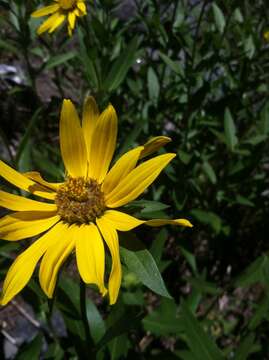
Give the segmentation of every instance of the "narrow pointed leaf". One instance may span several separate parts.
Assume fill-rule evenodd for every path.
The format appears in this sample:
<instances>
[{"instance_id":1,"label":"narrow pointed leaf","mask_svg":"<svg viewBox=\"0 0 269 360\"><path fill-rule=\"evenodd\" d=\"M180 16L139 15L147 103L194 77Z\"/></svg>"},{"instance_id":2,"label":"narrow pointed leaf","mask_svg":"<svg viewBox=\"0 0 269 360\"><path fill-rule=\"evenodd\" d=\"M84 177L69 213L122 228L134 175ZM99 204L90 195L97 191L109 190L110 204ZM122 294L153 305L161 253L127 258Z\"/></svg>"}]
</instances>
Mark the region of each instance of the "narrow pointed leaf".
<instances>
[{"instance_id":1,"label":"narrow pointed leaf","mask_svg":"<svg viewBox=\"0 0 269 360\"><path fill-rule=\"evenodd\" d=\"M125 248L121 247L120 252L124 262L130 271L135 273L141 282L150 289L160 295L168 298L172 298L171 297L166 288L164 282L154 259L148 250L130 251Z\"/></svg>"}]
</instances>

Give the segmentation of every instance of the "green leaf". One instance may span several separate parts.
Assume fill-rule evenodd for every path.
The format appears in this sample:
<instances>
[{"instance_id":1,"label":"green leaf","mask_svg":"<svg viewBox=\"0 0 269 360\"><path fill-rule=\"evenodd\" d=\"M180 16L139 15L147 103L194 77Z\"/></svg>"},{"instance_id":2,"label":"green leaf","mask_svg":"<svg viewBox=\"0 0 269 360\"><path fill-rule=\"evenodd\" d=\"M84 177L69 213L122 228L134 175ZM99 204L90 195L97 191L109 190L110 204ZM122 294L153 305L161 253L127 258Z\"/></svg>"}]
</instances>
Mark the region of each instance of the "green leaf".
<instances>
[{"instance_id":1,"label":"green leaf","mask_svg":"<svg viewBox=\"0 0 269 360\"><path fill-rule=\"evenodd\" d=\"M81 62L83 66L83 70L86 78L89 85L94 88L99 89L99 79L98 68L96 65L97 59L93 60L90 57L87 50L88 49L85 44L85 40L82 32L80 28L78 28L78 35L80 47L80 53L78 58Z\"/></svg>"},{"instance_id":2,"label":"green leaf","mask_svg":"<svg viewBox=\"0 0 269 360\"><path fill-rule=\"evenodd\" d=\"M97 345L96 350L98 351L104 346L114 339L123 334L128 332L128 331L137 327L141 324L141 320L143 319L144 315L141 311L137 312L137 311L130 308L131 309L127 311L129 312L124 312L122 316L111 325L106 332Z\"/></svg>"},{"instance_id":3,"label":"green leaf","mask_svg":"<svg viewBox=\"0 0 269 360\"><path fill-rule=\"evenodd\" d=\"M246 40L245 38L244 45L244 49L246 53L246 56L250 59L252 59L255 53L255 49L256 50L253 38L250 34L247 38Z\"/></svg>"},{"instance_id":4,"label":"green leaf","mask_svg":"<svg viewBox=\"0 0 269 360\"><path fill-rule=\"evenodd\" d=\"M201 360L200 357L196 357L195 354L190 351L186 350L176 350L175 353L177 356L179 358L183 360Z\"/></svg>"},{"instance_id":5,"label":"green leaf","mask_svg":"<svg viewBox=\"0 0 269 360\"><path fill-rule=\"evenodd\" d=\"M77 54L75 51L71 51L67 53L54 56L49 59L45 66L45 69L48 70L63 64L65 64L69 61L77 56Z\"/></svg>"},{"instance_id":6,"label":"green leaf","mask_svg":"<svg viewBox=\"0 0 269 360\"><path fill-rule=\"evenodd\" d=\"M224 359L223 354L213 341L205 332L199 322L191 312L184 301L182 304L182 310L180 314L182 319L182 323L190 350L194 353L194 356L200 359L207 360L220 360Z\"/></svg>"},{"instance_id":7,"label":"green leaf","mask_svg":"<svg viewBox=\"0 0 269 360\"><path fill-rule=\"evenodd\" d=\"M140 211L138 212L143 215L145 214L159 211L164 210L170 207L170 206L157 201L145 200L141 200L143 199L139 200L133 201L126 206L128 208L136 210L136 209Z\"/></svg>"},{"instance_id":8,"label":"green leaf","mask_svg":"<svg viewBox=\"0 0 269 360\"><path fill-rule=\"evenodd\" d=\"M177 306L173 300L163 298L160 306L158 307L144 318L142 322L144 327L146 331L149 331L157 336L170 335L172 334L177 335L183 331L183 326L182 321L179 317L177 311Z\"/></svg>"},{"instance_id":9,"label":"green leaf","mask_svg":"<svg viewBox=\"0 0 269 360\"><path fill-rule=\"evenodd\" d=\"M96 344L101 338L102 338L105 333L106 329L103 319L94 303L88 298L87 297L86 304L87 318L89 323L91 336Z\"/></svg>"},{"instance_id":10,"label":"green leaf","mask_svg":"<svg viewBox=\"0 0 269 360\"><path fill-rule=\"evenodd\" d=\"M152 67L149 67L147 75L147 79L148 89L149 99L154 102L157 102L159 97L160 89L159 81L157 76L156 73Z\"/></svg>"},{"instance_id":11,"label":"green leaf","mask_svg":"<svg viewBox=\"0 0 269 360\"><path fill-rule=\"evenodd\" d=\"M6 41L0 39L0 48L12 53L14 53L16 56L19 52L19 48L18 48L12 44L10 42Z\"/></svg>"},{"instance_id":12,"label":"green leaf","mask_svg":"<svg viewBox=\"0 0 269 360\"><path fill-rule=\"evenodd\" d=\"M193 156L192 154L189 154L181 150L179 150L178 153L178 155L180 159L183 163L184 165L188 165L190 162Z\"/></svg>"},{"instance_id":13,"label":"green leaf","mask_svg":"<svg viewBox=\"0 0 269 360\"><path fill-rule=\"evenodd\" d=\"M255 135L246 140L245 139L245 143L251 144L251 145L255 146L263 142L268 139L267 138L268 136L264 134L257 134L259 135Z\"/></svg>"},{"instance_id":14,"label":"green leaf","mask_svg":"<svg viewBox=\"0 0 269 360\"><path fill-rule=\"evenodd\" d=\"M40 355L42 344L43 335L42 334L38 334L33 340L21 348L20 347L19 353L16 357L16 360L20 360L39 359L40 357Z\"/></svg>"},{"instance_id":15,"label":"green leaf","mask_svg":"<svg viewBox=\"0 0 269 360\"><path fill-rule=\"evenodd\" d=\"M126 333L115 338L109 343L108 348L109 346L110 358L112 360L116 360L120 358L127 358L128 351L131 345Z\"/></svg>"},{"instance_id":16,"label":"green leaf","mask_svg":"<svg viewBox=\"0 0 269 360\"><path fill-rule=\"evenodd\" d=\"M120 155L124 153L129 149L131 148L133 143L135 142L142 130L144 125L143 121L141 121L137 123L129 134L127 134L126 138L119 152L119 156Z\"/></svg>"},{"instance_id":17,"label":"green leaf","mask_svg":"<svg viewBox=\"0 0 269 360\"><path fill-rule=\"evenodd\" d=\"M152 243L152 245L150 249L150 252L152 255L157 264L159 264L161 260L162 253L164 248L165 242L168 236L168 233L166 229L161 229L161 230L156 237Z\"/></svg>"},{"instance_id":18,"label":"green leaf","mask_svg":"<svg viewBox=\"0 0 269 360\"><path fill-rule=\"evenodd\" d=\"M269 102L266 102L261 112L261 120L259 126L260 130L263 135L268 135L269 133Z\"/></svg>"},{"instance_id":19,"label":"green leaf","mask_svg":"<svg viewBox=\"0 0 269 360\"><path fill-rule=\"evenodd\" d=\"M192 215L203 224L211 226L212 229L217 233L219 233L221 229L222 225L222 221L220 217L216 214L212 212L198 209L194 209L191 211L191 215Z\"/></svg>"},{"instance_id":20,"label":"green leaf","mask_svg":"<svg viewBox=\"0 0 269 360\"><path fill-rule=\"evenodd\" d=\"M196 259L194 255L189 251L183 247L181 246L178 247L180 248L182 255L183 255L190 266L193 272L196 273L197 271Z\"/></svg>"},{"instance_id":21,"label":"green leaf","mask_svg":"<svg viewBox=\"0 0 269 360\"><path fill-rule=\"evenodd\" d=\"M189 277L185 279L188 282L195 288L200 292L206 294L211 294L216 295L220 294L221 291L220 290L214 283L209 283L211 282L206 281L200 277L196 278L191 278Z\"/></svg>"},{"instance_id":22,"label":"green leaf","mask_svg":"<svg viewBox=\"0 0 269 360\"><path fill-rule=\"evenodd\" d=\"M224 31L226 22L225 19L224 15L222 11L219 6L215 3L213 3L212 6L214 18L218 31L222 34Z\"/></svg>"},{"instance_id":23,"label":"green leaf","mask_svg":"<svg viewBox=\"0 0 269 360\"><path fill-rule=\"evenodd\" d=\"M40 114L42 110L42 108L38 108L35 112L31 118L28 126L21 140L17 151L16 158L16 162L18 166L18 164L24 151L31 136L34 130L36 129L37 123L40 118Z\"/></svg>"},{"instance_id":24,"label":"green leaf","mask_svg":"<svg viewBox=\"0 0 269 360\"><path fill-rule=\"evenodd\" d=\"M60 310L64 320L68 335L72 342L75 348L78 355L83 358L83 354L87 351L86 339L85 328L82 319L80 309L80 289L78 284L69 278L61 276L57 289L57 295L56 299L57 307ZM88 309L88 303L87 298L86 308L87 306L87 317L89 318L90 306Z\"/></svg>"},{"instance_id":25,"label":"green leaf","mask_svg":"<svg viewBox=\"0 0 269 360\"><path fill-rule=\"evenodd\" d=\"M166 55L164 53L160 52L159 53L159 54L161 58L169 68L175 72L175 73L179 75L183 75L183 70L179 64L179 63L172 60Z\"/></svg>"},{"instance_id":26,"label":"green leaf","mask_svg":"<svg viewBox=\"0 0 269 360\"><path fill-rule=\"evenodd\" d=\"M235 355L234 359L237 360L245 360L249 359L249 355L260 350L258 346L258 350L257 347L254 342L255 342L255 334L253 333L249 333L242 341L239 345L235 353Z\"/></svg>"},{"instance_id":27,"label":"green leaf","mask_svg":"<svg viewBox=\"0 0 269 360\"><path fill-rule=\"evenodd\" d=\"M246 198L240 195L237 195L236 198L236 202L239 204L246 206L254 207L256 205L253 202Z\"/></svg>"},{"instance_id":28,"label":"green leaf","mask_svg":"<svg viewBox=\"0 0 269 360\"><path fill-rule=\"evenodd\" d=\"M227 108L225 109L224 120L224 128L226 143L228 148L232 151L233 151L235 147L238 143L238 140L236 134L236 129L232 115L229 109Z\"/></svg>"},{"instance_id":29,"label":"green leaf","mask_svg":"<svg viewBox=\"0 0 269 360\"><path fill-rule=\"evenodd\" d=\"M239 286L243 287L248 286L254 283L267 281L266 280L266 273L268 272L269 268L269 263L268 258L266 255L262 255L253 262L250 266L246 268L242 274L237 278L235 282L235 286Z\"/></svg>"},{"instance_id":30,"label":"green leaf","mask_svg":"<svg viewBox=\"0 0 269 360\"><path fill-rule=\"evenodd\" d=\"M209 180L210 180L212 184L216 184L217 180L216 175L214 170L210 164L209 162L205 161L204 162L202 166L204 172L207 176Z\"/></svg>"},{"instance_id":31,"label":"green leaf","mask_svg":"<svg viewBox=\"0 0 269 360\"><path fill-rule=\"evenodd\" d=\"M259 326L263 319L269 318L268 317L269 299L269 298L267 294L265 294L262 300L259 304L256 305L256 310L254 314L252 316L248 324L248 328L251 330L254 330Z\"/></svg>"},{"instance_id":32,"label":"green leaf","mask_svg":"<svg viewBox=\"0 0 269 360\"><path fill-rule=\"evenodd\" d=\"M49 345L45 355L44 358L46 360L60 360L64 359L65 354L64 353L63 349L57 343L53 343ZM30 359L33 360L35 359Z\"/></svg>"},{"instance_id":33,"label":"green leaf","mask_svg":"<svg viewBox=\"0 0 269 360\"><path fill-rule=\"evenodd\" d=\"M119 56L117 60L114 63L107 77L104 82L104 89L106 89L110 92L116 90L125 78L127 74L128 71L133 64L136 58L136 54L138 46L138 37L135 37L127 47Z\"/></svg>"},{"instance_id":34,"label":"green leaf","mask_svg":"<svg viewBox=\"0 0 269 360\"><path fill-rule=\"evenodd\" d=\"M233 16L235 20L236 21L241 24L242 23L244 22L244 19L241 11L240 8L236 8L234 12Z\"/></svg>"},{"instance_id":35,"label":"green leaf","mask_svg":"<svg viewBox=\"0 0 269 360\"><path fill-rule=\"evenodd\" d=\"M166 288L164 282L157 266L152 256L148 250L130 251L125 248L121 247L120 252L124 262L130 271L134 272L141 282L150 289L154 292L164 297L171 298L171 297Z\"/></svg>"}]
</instances>

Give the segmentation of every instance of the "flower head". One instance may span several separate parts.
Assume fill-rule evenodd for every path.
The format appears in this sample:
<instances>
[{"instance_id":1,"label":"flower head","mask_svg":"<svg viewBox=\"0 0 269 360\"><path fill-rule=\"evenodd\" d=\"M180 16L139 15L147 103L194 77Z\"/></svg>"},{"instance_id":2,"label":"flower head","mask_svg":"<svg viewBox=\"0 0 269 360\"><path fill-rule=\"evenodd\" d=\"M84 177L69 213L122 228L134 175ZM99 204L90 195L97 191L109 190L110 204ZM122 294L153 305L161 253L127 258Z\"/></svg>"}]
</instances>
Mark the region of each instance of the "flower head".
<instances>
[{"instance_id":1,"label":"flower head","mask_svg":"<svg viewBox=\"0 0 269 360\"><path fill-rule=\"evenodd\" d=\"M66 171L66 177L62 183L48 183L36 171L22 174L0 161L0 175L12 184L32 194L49 200L45 203L0 191L0 205L15 212L0 218L0 239L15 241L42 234L40 238L27 248L12 264L4 282L1 302L4 306L28 283L38 262L41 260L39 271L40 286L50 299L53 295L59 269L70 254L75 251L77 264L80 275L85 283L96 284L103 295L108 292L104 281L105 263L104 241L113 257L108 286L110 305L116 302L121 282L121 265L119 251L118 231L129 231L140 225L157 226L168 224L192 226L188 220L182 219L171 220L159 219L144 221L116 209L122 207L137 198L156 178L175 156L172 152L157 156L143 162L138 162L171 139L164 137L157 137L152 139L143 146L136 147L126 153L110 168L111 161L115 150L117 133L117 115L111 104L100 115L94 99L89 96L84 103L82 125L75 108L70 100L64 100L60 120L60 142L61 152Z\"/></svg>"},{"instance_id":2,"label":"flower head","mask_svg":"<svg viewBox=\"0 0 269 360\"><path fill-rule=\"evenodd\" d=\"M41 24L37 31L39 35L47 31L51 33L55 30L67 19L68 34L71 36L75 26L76 18L86 15L86 9L85 0L54 0L54 3L50 5L37 10L32 13L32 17L36 17L36 18L45 16L50 14L50 17Z\"/></svg>"}]
</instances>

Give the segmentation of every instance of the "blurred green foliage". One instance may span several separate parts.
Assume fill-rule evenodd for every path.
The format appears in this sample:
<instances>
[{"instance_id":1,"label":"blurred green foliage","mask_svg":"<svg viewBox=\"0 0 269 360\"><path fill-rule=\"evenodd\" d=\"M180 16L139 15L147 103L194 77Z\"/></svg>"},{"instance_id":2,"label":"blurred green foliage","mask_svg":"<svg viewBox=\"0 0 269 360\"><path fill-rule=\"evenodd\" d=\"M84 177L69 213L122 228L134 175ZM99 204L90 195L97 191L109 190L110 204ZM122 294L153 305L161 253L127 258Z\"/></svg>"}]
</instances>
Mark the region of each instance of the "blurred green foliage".
<instances>
[{"instance_id":1,"label":"blurred green foliage","mask_svg":"<svg viewBox=\"0 0 269 360\"><path fill-rule=\"evenodd\" d=\"M58 122L60 105L63 97L71 98L80 105L87 91L94 95L102 108L110 101L115 107L119 117L119 154L155 135L168 135L174 140L166 148L178 155L166 171L144 196L148 201L136 201L132 207L143 218L163 216L188 217L194 225L193 230L184 232L171 227L161 230L138 229L132 239L122 239L121 257L124 264L124 275L120 299L114 307L87 299L87 312L94 348L98 353L98 359L181 359L185 360L264 359L268 357L269 292L268 223L269 204L268 171L269 102L268 95L269 44L262 34L269 28L269 10L264 0L244 1L171 0L123 1L108 0L87 2L88 16L82 19L72 38L67 37L65 30L38 38L35 32L40 20L30 19L30 13L39 6L40 1L0 0L1 39L0 43L1 63L16 66L20 80L16 82L7 74L0 74L1 144L1 158L22 171L34 169L42 172L48 180L60 180L63 174L58 145ZM18 359L37 359L45 342L48 350L43 359L83 358L85 336L80 325L79 291L77 282L61 276L54 304L48 304L34 281L22 294L23 298L34 307L36 318L42 325L30 343L20 348ZM61 313L66 334L54 334L49 318L55 306ZM14 247L1 242L1 279L6 273ZM137 240L142 240L148 251Z\"/></svg>"}]
</instances>

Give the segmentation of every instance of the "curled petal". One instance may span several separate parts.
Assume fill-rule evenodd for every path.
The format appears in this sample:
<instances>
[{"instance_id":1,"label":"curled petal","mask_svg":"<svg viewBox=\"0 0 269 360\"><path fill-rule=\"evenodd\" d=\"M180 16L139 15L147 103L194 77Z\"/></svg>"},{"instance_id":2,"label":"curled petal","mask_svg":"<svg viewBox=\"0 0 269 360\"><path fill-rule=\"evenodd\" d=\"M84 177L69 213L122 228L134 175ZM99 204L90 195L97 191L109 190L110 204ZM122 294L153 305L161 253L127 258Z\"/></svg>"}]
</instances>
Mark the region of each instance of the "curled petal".
<instances>
[{"instance_id":1,"label":"curled petal","mask_svg":"<svg viewBox=\"0 0 269 360\"><path fill-rule=\"evenodd\" d=\"M36 183L6 164L2 161L0 159L0 176L1 176L7 181L19 188L23 190L27 191L35 195L48 199L54 199L56 194L55 191L47 189L47 188Z\"/></svg>"},{"instance_id":2,"label":"curled petal","mask_svg":"<svg viewBox=\"0 0 269 360\"><path fill-rule=\"evenodd\" d=\"M68 225L61 223L61 227L58 233L55 238L55 242L49 247L47 249L42 259L39 271L39 278L40 284L43 290L48 297L52 298L56 284L58 273L61 266L69 255L74 249L75 241L74 235L75 235L76 226L68 227Z\"/></svg>"},{"instance_id":3,"label":"curled petal","mask_svg":"<svg viewBox=\"0 0 269 360\"><path fill-rule=\"evenodd\" d=\"M26 172L22 174L29 179L30 179L43 186L55 191L63 184L61 183L52 183L47 181L43 179L39 172L35 171L28 171L30 172Z\"/></svg>"},{"instance_id":4,"label":"curled petal","mask_svg":"<svg viewBox=\"0 0 269 360\"><path fill-rule=\"evenodd\" d=\"M140 155L140 159L141 159L148 156L157 151L162 147L166 145L167 143L171 142L171 138L164 136L156 136L158 137L154 137L147 141L144 145L144 149L141 153Z\"/></svg>"}]
</instances>

